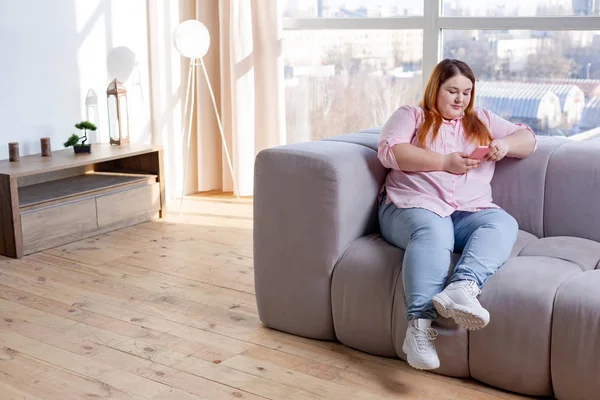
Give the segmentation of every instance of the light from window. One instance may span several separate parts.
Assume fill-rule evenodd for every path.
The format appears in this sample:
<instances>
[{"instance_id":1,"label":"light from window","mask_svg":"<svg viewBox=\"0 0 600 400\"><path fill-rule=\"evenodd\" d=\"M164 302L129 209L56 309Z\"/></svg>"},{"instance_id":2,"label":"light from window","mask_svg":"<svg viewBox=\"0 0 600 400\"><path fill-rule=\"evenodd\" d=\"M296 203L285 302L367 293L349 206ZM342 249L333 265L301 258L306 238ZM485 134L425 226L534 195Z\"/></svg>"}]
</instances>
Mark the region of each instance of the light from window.
<instances>
[{"instance_id":1,"label":"light from window","mask_svg":"<svg viewBox=\"0 0 600 400\"><path fill-rule=\"evenodd\" d=\"M341 134L349 133L382 125L401 104L416 104L422 87L422 65L423 31L416 30L285 30L283 36L285 74L287 143L317 140Z\"/></svg>"}]
</instances>

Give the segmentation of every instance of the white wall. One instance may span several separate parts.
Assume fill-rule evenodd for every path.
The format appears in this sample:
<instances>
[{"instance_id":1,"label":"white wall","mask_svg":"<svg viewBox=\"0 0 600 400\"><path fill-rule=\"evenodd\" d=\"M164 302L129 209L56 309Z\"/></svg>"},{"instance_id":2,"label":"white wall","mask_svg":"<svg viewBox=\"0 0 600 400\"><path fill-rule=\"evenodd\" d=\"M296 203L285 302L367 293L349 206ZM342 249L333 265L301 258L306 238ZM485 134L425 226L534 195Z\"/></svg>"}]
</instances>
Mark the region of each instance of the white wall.
<instances>
[{"instance_id":1,"label":"white wall","mask_svg":"<svg viewBox=\"0 0 600 400\"><path fill-rule=\"evenodd\" d=\"M50 136L53 150L64 149L62 143L76 130L72 125L87 118L85 101L88 90L92 89L97 95L99 126L94 142L108 142L106 103L106 88L113 77L122 80L128 90L131 137L133 142L151 142L147 12L146 0L1 0L0 5L0 159L8 158L7 142L20 142L21 155L40 153L39 137Z\"/></svg>"}]
</instances>

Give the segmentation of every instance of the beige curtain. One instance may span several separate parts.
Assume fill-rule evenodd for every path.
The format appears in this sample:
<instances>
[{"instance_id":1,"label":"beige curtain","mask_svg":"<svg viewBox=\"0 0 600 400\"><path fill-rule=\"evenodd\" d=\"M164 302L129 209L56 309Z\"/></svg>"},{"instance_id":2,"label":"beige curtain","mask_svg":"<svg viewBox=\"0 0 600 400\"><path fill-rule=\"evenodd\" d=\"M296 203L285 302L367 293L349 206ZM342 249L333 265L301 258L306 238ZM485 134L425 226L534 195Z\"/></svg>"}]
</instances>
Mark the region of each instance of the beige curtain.
<instances>
[{"instance_id":1,"label":"beige curtain","mask_svg":"<svg viewBox=\"0 0 600 400\"><path fill-rule=\"evenodd\" d=\"M282 38L281 18L277 0L220 0L216 1L196 0L196 17L207 26L211 35L211 47L205 61L218 104L228 148L232 159L240 196L252 195L254 160L259 150L285 143L285 133ZM198 78L198 118L195 131L197 135L197 189L201 191L212 190L235 191L225 153L222 149L220 136L210 96L202 73Z\"/></svg>"}]
</instances>

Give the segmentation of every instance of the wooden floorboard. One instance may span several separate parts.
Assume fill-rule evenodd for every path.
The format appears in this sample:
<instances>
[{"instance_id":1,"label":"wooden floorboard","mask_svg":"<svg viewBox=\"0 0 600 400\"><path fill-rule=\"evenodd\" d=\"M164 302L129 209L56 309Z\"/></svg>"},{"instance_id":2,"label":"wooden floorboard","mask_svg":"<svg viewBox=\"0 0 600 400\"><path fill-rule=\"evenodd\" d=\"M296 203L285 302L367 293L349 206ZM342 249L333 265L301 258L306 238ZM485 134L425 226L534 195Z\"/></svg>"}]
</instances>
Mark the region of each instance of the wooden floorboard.
<instances>
[{"instance_id":1,"label":"wooden floorboard","mask_svg":"<svg viewBox=\"0 0 600 400\"><path fill-rule=\"evenodd\" d=\"M523 397L494 389L471 380L454 379L412 369L404 361L372 356L333 342L315 341L267 329L260 323L255 302L252 263L252 200L216 192L187 197L182 217L176 208L163 220L146 223L27 256L18 260L0 257L0 399L50 399L216 400L229 399L317 400L356 399L430 399L441 400L490 399L518 399Z\"/></svg>"}]
</instances>

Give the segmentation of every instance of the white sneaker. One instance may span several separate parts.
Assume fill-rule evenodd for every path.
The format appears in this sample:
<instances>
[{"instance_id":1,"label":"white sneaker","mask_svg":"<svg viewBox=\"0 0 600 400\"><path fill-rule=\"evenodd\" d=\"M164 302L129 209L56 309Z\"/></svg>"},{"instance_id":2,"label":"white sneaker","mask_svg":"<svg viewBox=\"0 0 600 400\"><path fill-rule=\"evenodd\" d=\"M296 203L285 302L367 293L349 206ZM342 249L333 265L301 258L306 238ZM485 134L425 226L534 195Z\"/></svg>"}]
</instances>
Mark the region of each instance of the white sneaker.
<instances>
[{"instance_id":1,"label":"white sneaker","mask_svg":"<svg viewBox=\"0 0 600 400\"><path fill-rule=\"evenodd\" d=\"M440 363L434 343L437 336L437 331L431 327L432 320L422 319L415 319L410 322L402 348L403 352L407 354L407 361L413 368L421 370L435 369L439 368Z\"/></svg>"},{"instance_id":2,"label":"white sneaker","mask_svg":"<svg viewBox=\"0 0 600 400\"><path fill-rule=\"evenodd\" d=\"M442 316L448 318L453 318L456 323L470 330L476 330L484 328L489 322L490 318L489 312L479 304L477 297L481 292L476 282L467 280L451 283L440 293L433 298L434 305L438 313Z\"/></svg>"}]
</instances>

